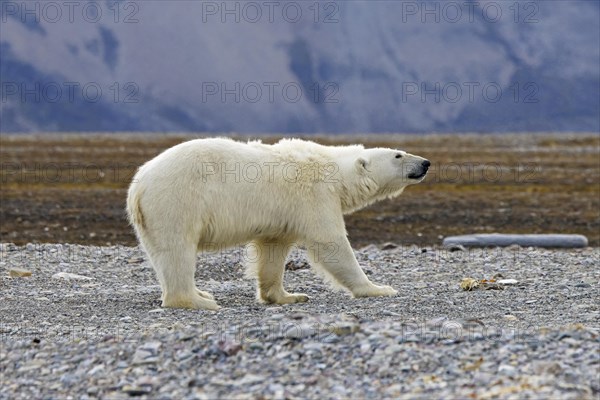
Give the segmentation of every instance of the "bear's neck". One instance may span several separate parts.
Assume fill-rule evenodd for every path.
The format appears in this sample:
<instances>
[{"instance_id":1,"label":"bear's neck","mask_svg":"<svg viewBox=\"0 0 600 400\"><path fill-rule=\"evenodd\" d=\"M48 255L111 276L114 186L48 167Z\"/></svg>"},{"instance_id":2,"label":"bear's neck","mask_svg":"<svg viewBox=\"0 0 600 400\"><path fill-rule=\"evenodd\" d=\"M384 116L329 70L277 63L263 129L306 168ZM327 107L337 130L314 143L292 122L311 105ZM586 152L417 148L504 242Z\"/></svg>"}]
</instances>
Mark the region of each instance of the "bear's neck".
<instances>
[{"instance_id":1,"label":"bear's neck","mask_svg":"<svg viewBox=\"0 0 600 400\"><path fill-rule=\"evenodd\" d=\"M366 176L360 178L358 182L349 183L343 180L338 188L341 201L342 211L345 215L357 211L374 203L388 198L392 198L398 196L403 192L404 188L380 186L372 179Z\"/></svg>"},{"instance_id":2,"label":"bear's neck","mask_svg":"<svg viewBox=\"0 0 600 400\"><path fill-rule=\"evenodd\" d=\"M377 194L380 189L376 182L369 177L365 176L358 179L358 181L350 182L343 180L340 182L339 193L343 213L348 214L363 208L376 201L377 201Z\"/></svg>"}]
</instances>

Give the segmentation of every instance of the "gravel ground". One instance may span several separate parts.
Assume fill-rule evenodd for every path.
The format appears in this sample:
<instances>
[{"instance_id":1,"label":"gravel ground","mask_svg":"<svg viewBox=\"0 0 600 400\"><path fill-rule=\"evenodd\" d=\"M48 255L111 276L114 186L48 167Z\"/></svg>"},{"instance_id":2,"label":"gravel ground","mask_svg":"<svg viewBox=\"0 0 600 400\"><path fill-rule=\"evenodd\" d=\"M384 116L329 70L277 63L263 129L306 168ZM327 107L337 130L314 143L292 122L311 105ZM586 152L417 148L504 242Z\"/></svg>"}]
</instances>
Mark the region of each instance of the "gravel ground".
<instances>
[{"instance_id":1,"label":"gravel ground","mask_svg":"<svg viewBox=\"0 0 600 400\"><path fill-rule=\"evenodd\" d=\"M301 252L291 254L285 287L311 296L309 303L281 306L256 304L253 282L243 277L243 249L200 256L196 279L199 287L212 293L223 308L218 312L160 309L160 287L139 248L44 244L20 246L1 244L0 255L0 398L126 398L137 396L154 399L185 398L316 398L426 398L599 398L600 388L599 248L561 251L514 247L502 249L448 249L384 246L385 250L372 245L357 251L360 264L375 283L392 285L400 292L396 297L356 299L330 289L307 266ZM498 275L519 281L500 290L460 290L462 278L488 279ZM10 269L24 268L33 274L28 277L10 277ZM79 274L91 279L75 279L63 273Z\"/></svg>"}]
</instances>

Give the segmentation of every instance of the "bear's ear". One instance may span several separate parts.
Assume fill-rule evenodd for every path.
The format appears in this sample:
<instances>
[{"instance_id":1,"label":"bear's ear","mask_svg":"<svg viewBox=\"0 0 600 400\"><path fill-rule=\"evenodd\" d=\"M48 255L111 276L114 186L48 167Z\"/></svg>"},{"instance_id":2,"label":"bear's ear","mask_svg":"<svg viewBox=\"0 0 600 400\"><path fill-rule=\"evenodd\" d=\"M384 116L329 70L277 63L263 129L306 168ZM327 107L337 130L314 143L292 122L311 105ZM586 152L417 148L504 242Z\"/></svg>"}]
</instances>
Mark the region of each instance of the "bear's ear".
<instances>
[{"instance_id":1,"label":"bear's ear","mask_svg":"<svg viewBox=\"0 0 600 400\"><path fill-rule=\"evenodd\" d=\"M359 172L363 173L368 171L368 167L369 163L368 160L362 157L359 157L356 161L356 167Z\"/></svg>"}]
</instances>

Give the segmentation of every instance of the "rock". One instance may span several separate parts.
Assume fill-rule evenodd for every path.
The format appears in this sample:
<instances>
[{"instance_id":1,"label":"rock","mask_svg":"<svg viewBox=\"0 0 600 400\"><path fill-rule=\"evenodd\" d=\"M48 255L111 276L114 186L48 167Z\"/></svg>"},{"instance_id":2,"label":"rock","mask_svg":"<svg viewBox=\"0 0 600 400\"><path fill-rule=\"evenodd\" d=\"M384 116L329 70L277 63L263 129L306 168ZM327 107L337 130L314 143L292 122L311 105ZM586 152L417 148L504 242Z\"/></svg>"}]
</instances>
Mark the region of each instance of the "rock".
<instances>
[{"instance_id":1,"label":"rock","mask_svg":"<svg viewBox=\"0 0 600 400\"><path fill-rule=\"evenodd\" d=\"M96 365L89 371L88 371L87 375L92 376L93 376L103 371L104 369L104 365Z\"/></svg>"},{"instance_id":2,"label":"rock","mask_svg":"<svg viewBox=\"0 0 600 400\"><path fill-rule=\"evenodd\" d=\"M360 328L359 324L351 322L338 322L329 327L329 331L339 336L342 336L350 334L357 332Z\"/></svg>"},{"instance_id":3,"label":"rock","mask_svg":"<svg viewBox=\"0 0 600 400\"><path fill-rule=\"evenodd\" d=\"M458 244L454 244L447 247L450 252L465 251L466 251L466 248L462 245Z\"/></svg>"},{"instance_id":4,"label":"rock","mask_svg":"<svg viewBox=\"0 0 600 400\"><path fill-rule=\"evenodd\" d=\"M373 244L370 244L364 247L359 250L362 253L367 253L379 251L378 247L377 246Z\"/></svg>"},{"instance_id":5,"label":"rock","mask_svg":"<svg viewBox=\"0 0 600 400\"><path fill-rule=\"evenodd\" d=\"M564 234L495 234L479 234L455 236L448 237L443 240L443 245L447 247L455 245L460 245L470 247L505 247L513 245L518 245L524 247L538 247L561 248L580 248L587 247L588 241L586 237L582 235Z\"/></svg>"},{"instance_id":6,"label":"rock","mask_svg":"<svg viewBox=\"0 0 600 400\"><path fill-rule=\"evenodd\" d=\"M131 396L141 396L149 394L153 391L151 386L137 386L125 385L127 386L123 386L122 391L126 393Z\"/></svg>"},{"instance_id":7,"label":"rock","mask_svg":"<svg viewBox=\"0 0 600 400\"><path fill-rule=\"evenodd\" d=\"M86 389L87 394L91 396L97 396L99 392L99 388L96 386L91 386Z\"/></svg>"},{"instance_id":8,"label":"rock","mask_svg":"<svg viewBox=\"0 0 600 400\"><path fill-rule=\"evenodd\" d=\"M31 271L25 270L27 269L16 268L12 268L10 269L9 270L9 276L14 278L15 277L28 277L32 275Z\"/></svg>"},{"instance_id":9,"label":"rock","mask_svg":"<svg viewBox=\"0 0 600 400\"><path fill-rule=\"evenodd\" d=\"M132 365L140 365L156 363L158 360L158 353L161 346L161 342L149 342L137 348L132 360Z\"/></svg>"},{"instance_id":10,"label":"rock","mask_svg":"<svg viewBox=\"0 0 600 400\"><path fill-rule=\"evenodd\" d=\"M503 364L499 366L498 371L499 374L511 377L515 377L516 376L518 372L516 368L512 366L505 364Z\"/></svg>"},{"instance_id":11,"label":"rock","mask_svg":"<svg viewBox=\"0 0 600 400\"><path fill-rule=\"evenodd\" d=\"M60 377L60 381L63 385L64 386L69 387L75 384L79 381L79 377L78 377L74 374L69 373L65 373Z\"/></svg>"},{"instance_id":12,"label":"rock","mask_svg":"<svg viewBox=\"0 0 600 400\"><path fill-rule=\"evenodd\" d=\"M264 376L261 376L253 374L246 374L242 379L235 382L236 386L246 386L256 384L256 383L267 382L269 381L268 377Z\"/></svg>"},{"instance_id":13,"label":"rock","mask_svg":"<svg viewBox=\"0 0 600 400\"><path fill-rule=\"evenodd\" d=\"M312 336L318 333L317 329L313 325L309 324L301 324L297 325L295 324L288 327L283 335L287 338L300 339Z\"/></svg>"},{"instance_id":14,"label":"rock","mask_svg":"<svg viewBox=\"0 0 600 400\"><path fill-rule=\"evenodd\" d=\"M269 316L269 319L273 321L279 321L284 319L285 318L285 314L280 313L275 313ZM275 312L279 311L277 310L275 310Z\"/></svg>"},{"instance_id":15,"label":"rock","mask_svg":"<svg viewBox=\"0 0 600 400\"><path fill-rule=\"evenodd\" d=\"M285 398L284 393L284 386L280 384L276 383L277 384L269 384L267 388L268 391L273 394L273 398L276 398L281 399Z\"/></svg>"},{"instance_id":16,"label":"rock","mask_svg":"<svg viewBox=\"0 0 600 400\"><path fill-rule=\"evenodd\" d=\"M321 336L319 340L323 343L330 343L330 344L334 343L338 343L340 342L340 338L338 335L334 334L331 334L327 335Z\"/></svg>"},{"instance_id":17,"label":"rock","mask_svg":"<svg viewBox=\"0 0 600 400\"><path fill-rule=\"evenodd\" d=\"M157 355L162 345L161 342L148 342L141 346L141 350L147 351L154 355Z\"/></svg>"},{"instance_id":18,"label":"rock","mask_svg":"<svg viewBox=\"0 0 600 400\"><path fill-rule=\"evenodd\" d=\"M265 308L265 312L273 312L278 313L283 311L283 307L281 306L273 306ZM283 315L282 313L281 315Z\"/></svg>"},{"instance_id":19,"label":"rock","mask_svg":"<svg viewBox=\"0 0 600 400\"><path fill-rule=\"evenodd\" d=\"M439 316L441 317L434 318L426 321L426 326L431 327L441 327L444 323L448 321L448 317L446 316Z\"/></svg>"},{"instance_id":20,"label":"rock","mask_svg":"<svg viewBox=\"0 0 600 400\"><path fill-rule=\"evenodd\" d=\"M132 360L132 365L135 366L143 365L148 364L153 364L158 362L159 361L158 357L151 356L148 352L142 351L136 351Z\"/></svg>"},{"instance_id":21,"label":"rock","mask_svg":"<svg viewBox=\"0 0 600 400\"><path fill-rule=\"evenodd\" d=\"M496 281L496 283L500 285L515 285L519 283L520 282L514 279L501 279Z\"/></svg>"},{"instance_id":22,"label":"rock","mask_svg":"<svg viewBox=\"0 0 600 400\"><path fill-rule=\"evenodd\" d=\"M65 272L60 272L53 275L52 276L53 279L76 280L92 280L93 278L81 275Z\"/></svg>"},{"instance_id":23,"label":"rock","mask_svg":"<svg viewBox=\"0 0 600 400\"><path fill-rule=\"evenodd\" d=\"M285 269L287 270L296 271L294 270L308 269L310 268L310 264L309 264L305 261L299 261L289 260L285 265Z\"/></svg>"},{"instance_id":24,"label":"rock","mask_svg":"<svg viewBox=\"0 0 600 400\"><path fill-rule=\"evenodd\" d=\"M260 351L264 350L264 347L260 342L256 341L251 341L247 346L248 350L255 351Z\"/></svg>"},{"instance_id":25,"label":"rock","mask_svg":"<svg viewBox=\"0 0 600 400\"><path fill-rule=\"evenodd\" d=\"M13 243L0 243L0 252L4 253L7 252L13 251L17 249L17 246Z\"/></svg>"},{"instance_id":26,"label":"rock","mask_svg":"<svg viewBox=\"0 0 600 400\"><path fill-rule=\"evenodd\" d=\"M217 346L222 352L228 356L232 356L236 354L241 350L242 350L242 346L239 342L230 340L223 340L218 342Z\"/></svg>"},{"instance_id":27,"label":"rock","mask_svg":"<svg viewBox=\"0 0 600 400\"><path fill-rule=\"evenodd\" d=\"M388 242L384 244L383 244L381 248L381 250L390 250L395 249L399 247L398 245L392 242Z\"/></svg>"},{"instance_id":28,"label":"rock","mask_svg":"<svg viewBox=\"0 0 600 400\"><path fill-rule=\"evenodd\" d=\"M510 321L516 321L519 319L515 316L510 314L507 314L503 316L504 319Z\"/></svg>"}]
</instances>

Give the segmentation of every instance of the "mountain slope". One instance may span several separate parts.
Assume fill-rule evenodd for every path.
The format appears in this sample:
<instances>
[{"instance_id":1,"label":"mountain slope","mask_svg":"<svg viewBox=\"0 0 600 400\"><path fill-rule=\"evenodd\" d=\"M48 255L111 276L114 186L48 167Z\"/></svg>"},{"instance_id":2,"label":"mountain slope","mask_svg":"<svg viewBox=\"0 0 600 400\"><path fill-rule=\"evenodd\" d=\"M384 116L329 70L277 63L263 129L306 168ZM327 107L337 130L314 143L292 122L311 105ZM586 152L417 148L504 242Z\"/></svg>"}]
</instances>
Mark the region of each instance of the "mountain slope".
<instances>
[{"instance_id":1,"label":"mountain slope","mask_svg":"<svg viewBox=\"0 0 600 400\"><path fill-rule=\"evenodd\" d=\"M600 9L596 1L450 2L361 1L343 2L275 2L270 8L259 2L191 2L187 1L97 2L68 9L56 2L60 16L44 2L2 3L0 40L2 93L0 129L4 131L93 131L104 130L282 132L330 132L599 130L600 88Z\"/></svg>"}]
</instances>

